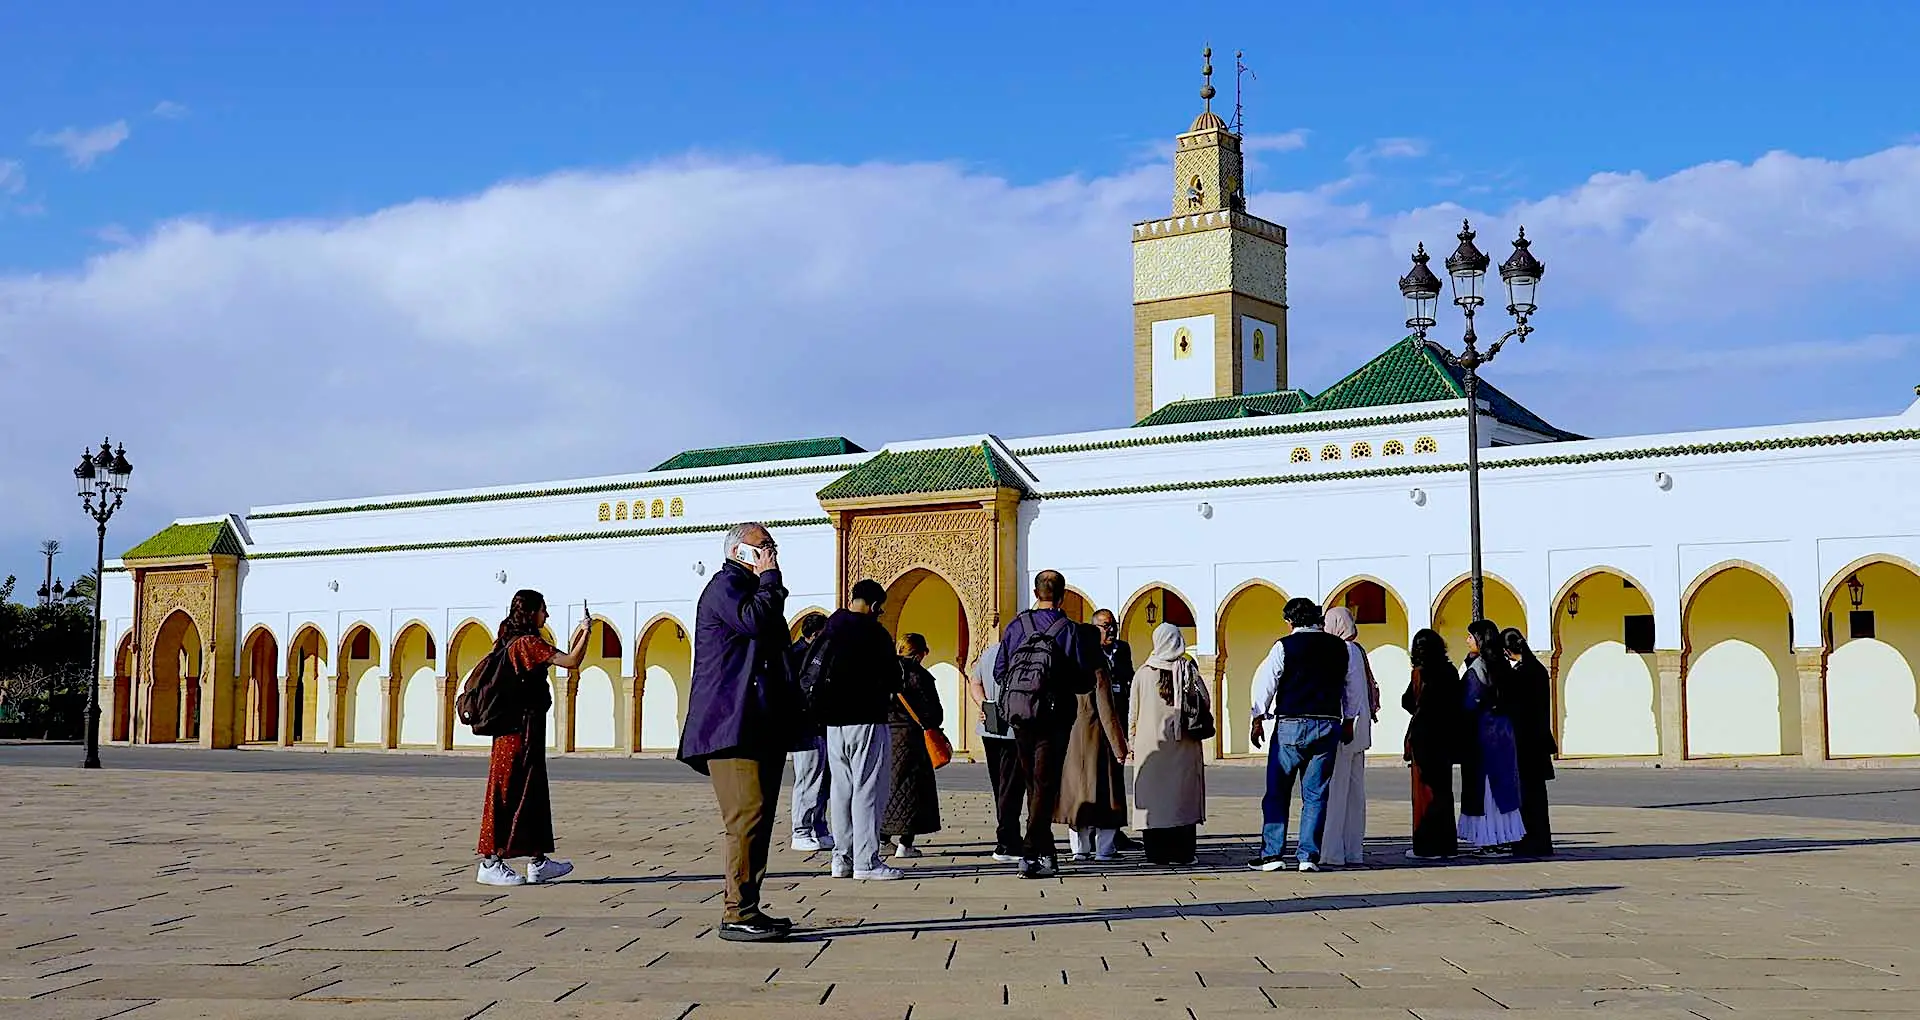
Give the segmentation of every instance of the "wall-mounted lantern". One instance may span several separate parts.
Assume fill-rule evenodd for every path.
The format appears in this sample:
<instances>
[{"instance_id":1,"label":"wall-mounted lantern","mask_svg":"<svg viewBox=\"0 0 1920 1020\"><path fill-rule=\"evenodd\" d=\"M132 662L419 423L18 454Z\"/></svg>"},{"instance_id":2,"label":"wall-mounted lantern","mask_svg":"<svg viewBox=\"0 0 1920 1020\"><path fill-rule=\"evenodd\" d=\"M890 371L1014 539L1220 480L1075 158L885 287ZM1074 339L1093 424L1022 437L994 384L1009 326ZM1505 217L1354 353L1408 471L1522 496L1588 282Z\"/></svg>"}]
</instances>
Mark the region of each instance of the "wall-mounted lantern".
<instances>
[{"instance_id":1,"label":"wall-mounted lantern","mask_svg":"<svg viewBox=\"0 0 1920 1020\"><path fill-rule=\"evenodd\" d=\"M1569 593L1566 602L1567 613L1570 618L1577 617L1579 609L1579 605L1580 597L1577 591Z\"/></svg>"},{"instance_id":2,"label":"wall-mounted lantern","mask_svg":"<svg viewBox=\"0 0 1920 1020\"><path fill-rule=\"evenodd\" d=\"M1213 515L1213 509L1209 503L1205 502L1200 502L1197 507L1197 511L1203 519L1210 519Z\"/></svg>"},{"instance_id":3,"label":"wall-mounted lantern","mask_svg":"<svg viewBox=\"0 0 1920 1020\"><path fill-rule=\"evenodd\" d=\"M340 588L340 584L338 580L330 580L327 585L330 591L337 593Z\"/></svg>"},{"instance_id":4,"label":"wall-mounted lantern","mask_svg":"<svg viewBox=\"0 0 1920 1020\"><path fill-rule=\"evenodd\" d=\"M1864 585L1859 579L1857 573L1849 576L1846 582L1852 609L1856 611L1860 610L1864 600Z\"/></svg>"}]
</instances>

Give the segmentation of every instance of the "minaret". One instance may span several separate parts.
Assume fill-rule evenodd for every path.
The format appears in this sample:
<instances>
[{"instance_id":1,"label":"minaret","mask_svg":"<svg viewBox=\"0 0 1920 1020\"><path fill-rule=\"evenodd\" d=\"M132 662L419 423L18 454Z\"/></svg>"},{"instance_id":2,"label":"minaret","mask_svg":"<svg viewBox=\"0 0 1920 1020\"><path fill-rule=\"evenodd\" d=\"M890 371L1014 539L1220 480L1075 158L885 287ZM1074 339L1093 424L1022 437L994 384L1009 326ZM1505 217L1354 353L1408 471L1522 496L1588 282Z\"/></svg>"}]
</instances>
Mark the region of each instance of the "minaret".
<instances>
[{"instance_id":1,"label":"minaret","mask_svg":"<svg viewBox=\"0 0 1920 1020\"><path fill-rule=\"evenodd\" d=\"M1173 215L1133 226L1135 331L1135 420L1172 401L1270 392L1286 386L1285 228L1245 213L1242 141L1212 110L1211 48L1203 50L1203 111L1177 139L1173 165Z\"/></svg>"}]
</instances>

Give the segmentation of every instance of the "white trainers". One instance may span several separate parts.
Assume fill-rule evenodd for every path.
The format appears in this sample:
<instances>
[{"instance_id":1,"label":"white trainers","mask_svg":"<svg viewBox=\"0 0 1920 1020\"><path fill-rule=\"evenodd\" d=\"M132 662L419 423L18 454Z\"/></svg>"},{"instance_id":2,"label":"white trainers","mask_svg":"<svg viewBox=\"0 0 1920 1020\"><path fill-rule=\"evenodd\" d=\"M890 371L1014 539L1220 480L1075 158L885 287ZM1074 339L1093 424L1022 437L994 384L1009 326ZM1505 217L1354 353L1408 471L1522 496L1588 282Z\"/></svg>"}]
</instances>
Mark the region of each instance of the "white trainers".
<instances>
[{"instance_id":1,"label":"white trainers","mask_svg":"<svg viewBox=\"0 0 1920 1020\"><path fill-rule=\"evenodd\" d=\"M479 884L494 886L517 886L526 884L525 878L503 861L484 861L479 867L476 879Z\"/></svg>"},{"instance_id":2,"label":"white trainers","mask_svg":"<svg viewBox=\"0 0 1920 1020\"><path fill-rule=\"evenodd\" d=\"M844 861L836 859L832 863L832 869L831 874L833 878L840 879L851 878L854 874L854 870L850 861Z\"/></svg>"},{"instance_id":3,"label":"white trainers","mask_svg":"<svg viewBox=\"0 0 1920 1020\"><path fill-rule=\"evenodd\" d=\"M864 881L885 881L898 880L904 876L904 871L882 864L868 870L856 870L851 874L854 879Z\"/></svg>"},{"instance_id":4,"label":"white trainers","mask_svg":"<svg viewBox=\"0 0 1920 1020\"><path fill-rule=\"evenodd\" d=\"M534 884L545 883L565 876L573 871L573 866L569 861L547 858L529 863L526 882Z\"/></svg>"},{"instance_id":5,"label":"white trainers","mask_svg":"<svg viewBox=\"0 0 1920 1020\"><path fill-rule=\"evenodd\" d=\"M1017 854L1011 854L996 850L992 855L992 860L997 863L1004 864L1017 864L1022 863L1023 858Z\"/></svg>"},{"instance_id":6,"label":"white trainers","mask_svg":"<svg viewBox=\"0 0 1920 1020\"><path fill-rule=\"evenodd\" d=\"M915 859L923 856L922 851L910 844L898 844L893 855L896 859Z\"/></svg>"},{"instance_id":7,"label":"white trainers","mask_svg":"<svg viewBox=\"0 0 1920 1020\"><path fill-rule=\"evenodd\" d=\"M1317 872L1321 871L1321 867L1320 863L1310 860L1300 860L1298 863L1298 871L1304 873Z\"/></svg>"},{"instance_id":8,"label":"white trainers","mask_svg":"<svg viewBox=\"0 0 1920 1020\"><path fill-rule=\"evenodd\" d=\"M812 852L833 850L834 842L830 835L811 836L801 835L795 835L792 840L791 849L800 852Z\"/></svg>"}]
</instances>

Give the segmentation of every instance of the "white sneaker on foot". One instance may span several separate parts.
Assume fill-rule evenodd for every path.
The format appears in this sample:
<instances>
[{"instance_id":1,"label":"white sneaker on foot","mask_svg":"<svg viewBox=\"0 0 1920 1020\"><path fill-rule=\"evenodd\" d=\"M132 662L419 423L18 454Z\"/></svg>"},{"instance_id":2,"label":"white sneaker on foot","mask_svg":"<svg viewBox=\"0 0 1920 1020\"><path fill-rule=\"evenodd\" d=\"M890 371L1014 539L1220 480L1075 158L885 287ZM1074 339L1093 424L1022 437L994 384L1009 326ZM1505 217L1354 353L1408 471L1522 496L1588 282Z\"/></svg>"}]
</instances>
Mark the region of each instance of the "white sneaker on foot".
<instances>
[{"instance_id":1,"label":"white sneaker on foot","mask_svg":"<svg viewBox=\"0 0 1920 1020\"><path fill-rule=\"evenodd\" d=\"M864 881L888 881L901 879L905 872L883 864L867 870L856 870L851 874L854 879Z\"/></svg>"},{"instance_id":2,"label":"white sneaker on foot","mask_svg":"<svg viewBox=\"0 0 1920 1020\"><path fill-rule=\"evenodd\" d=\"M540 884L563 877L573 871L573 865L567 861L549 858L529 862L526 881L531 884Z\"/></svg>"},{"instance_id":3,"label":"white sneaker on foot","mask_svg":"<svg viewBox=\"0 0 1920 1020\"><path fill-rule=\"evenodd\" d=\"M1310 860L1300 860L1298 863L1298 871L1304 873L1321 871L1321 863Z\"/></svg>"},{"instance_id":4,"label":"white sneaker on foot","mask_svg":"<svg viewBox=\"0 0 1920 1020\"><path fill-rule=\"evenodd\" d=\"M819 836L795 835L792 840L791 846L793 850L801 852L813 852L833 849L834 844L830 836Z\"/></svg>"},{"instance_id":5,"label":"white sneaker on foot","mask_svg":"<svg viewBox=\"0 0 1920 1020\"><path fill-rule=\"evenodd\" d=\"M1020 855L1007 853L996 850L992 855L992 860L997 863L1006 864L1018 864L1024 860Z\"/></svg>"},{"instance_id":6,"label":"white sneaker on foot","mask_svg":"<svg viewBox=\"0 0 1920 1020\"><path fill-rule=\"evenodd\" d=\"M897 844L893 857L900 859L914 859L923 856L922 851L910 844Z\"/></svg>"},{"instance_id":7,"label":"white sneaker on foot","mask_svg":"<svg viewBox=\"0 0 1920 1020\"><path fill-rule=\"evenodd\" d=\"M854 870L850 861L834 860L832 864L831 874L833 878L840 879L850 878L854 876Z\"/></svg>"},{"instance_id":8,"label":"white sneaker on foot","mask_svg":"<svg viewBox=\"0 0 1920 1020\"><path fill-rule=\"evenodd\" d=\"M485 861L479 867L476 880L479 884L494 886L518 886L527 883L525 878L503 861Z\"/></svg>"}]
</instances>

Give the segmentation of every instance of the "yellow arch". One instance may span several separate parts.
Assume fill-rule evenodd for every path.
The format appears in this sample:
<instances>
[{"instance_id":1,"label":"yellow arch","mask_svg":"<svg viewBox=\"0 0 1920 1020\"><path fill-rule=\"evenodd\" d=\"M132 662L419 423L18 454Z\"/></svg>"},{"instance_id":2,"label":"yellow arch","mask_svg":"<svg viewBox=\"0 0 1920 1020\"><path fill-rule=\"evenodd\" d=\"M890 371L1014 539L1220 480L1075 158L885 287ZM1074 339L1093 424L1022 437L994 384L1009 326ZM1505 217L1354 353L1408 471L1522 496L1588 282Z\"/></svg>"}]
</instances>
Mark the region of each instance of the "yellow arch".
<instances>
[{"instance_id":1,"label":"yellow arch","mask_svg":"<svg viewBox=\"0 0 1920 1020\"><path fill-rule=\"evenodd\" d=\"M1248 591L1257 588L1265 588L1277 595L1283 603L1290 597L1279 585L1261 578L1252 578L1241 583L1232 589L1221 602L1215 613L1216 648L1222 647L1225 639L1224 624L1237 600Z\"/></svg>"},{"instance_id":2,"label":"yellow arch","mask_svg":"<svg viewBox=\"0 0 1920 1020\"><path fill-rule=\"evenodd\" d=\"M1404 613L1408 604L1407 600L1399 593L1395 587L1377 576L1363 573L1350 576L1328 590L1323 603L1330 604L1339 596L1355 585L1362 582L1372 582L1382 587L1392 598L1396 600Z\"/></svg>"},{"instance_id":3,"label":"yellow arch","mask_svg":"<svg viewBox=\"0 0 1920 1020\"><path fill-rule=\"evenodd\" d=\"M1920 565L1894 554L1874 553L1854 560L1834 573L1823 586L1820 604L1821 612L1825 611L1845 579L1857 571L1875 563L1883 563L1902 568L1915 575L1920 577Z\"/></svg>"},{"instance_id":4,"label":"yellow arch","mask_svg":"<svg viewBox=\"0 0 1920 1020\"><path fill-rule=\"evenodd\" d=\"M1454 591L1462 585L1471 582L1471 572L1464 572L1441 587L1429 608L1429 619L1437 618L1441 606ZM1520 606L1523 616L1527 619L1531 619L1531 609L1517 587L1500 574L1483 571L1483 578L1488 582L1497 583L1507 591Z\"/></svg>"},{"instance_id":5,"label":"yellow arch","mask_svg":"<svg viewBox=\"0 0 1920 1020\"><path fill-rule=\"evenodd\" d=\"M332 649L324 631L318 624L306 623L297 628L292 638L286 645L286 652L289 658L284 665L291 676L293 663L291 658L303 643L304 638L309 632L313 635L318 656L322 664L326 664L330 661L329 656Z\"/></svg>"},{"instance_id":6,"label":"yellow arch","mask_svg":"<svg viewBox=\"0 0 1920 1020\"><path fill-rule=\"evenodd\" d=\"M1651 597L1651 591L1640 579L1620 568L1602 565L1587 568L1577 573L1559 587L1552 604L1556 618L1564 605L1566 597L1580 584L1589 578L1603 574L1611 574L1631 583L1648 605L1650 610L1657 613L1657 607Z\"/></svg>"},{"instance_id":7,"label":"yellow arch","mask_svg":"<svg viewBox=\"0 0 1920 1020\"><path fill-rule=\"evenodd\" d=\"M1150 582L1136 589L1122 604L1123 608L1119 618L1124 621L1131 613L1140 599L1152 590L1163 589L1176 595L1191 613L1197 604L1175 585L1163 582Z\"/></svg>"},{"instance_id":8,"label":"yellow arch","mask_svg":"<svg viewBox=\"0 0 1920 1020\"><path fill-rule=\"evenodd\" d=\"M1743 559L1730 559L1716 564L1699 573L1684 589L1681 599L1682 621L1684 627L1696 596L1707 583L1719 575L1735 569L1743 569L1755 573L1772 585L1791 608L1793 604L1792 593L1786 584L1776 575L1758 564Z\"/></svg>"}]
</instances>

